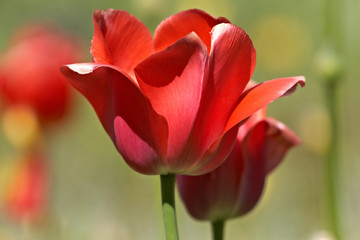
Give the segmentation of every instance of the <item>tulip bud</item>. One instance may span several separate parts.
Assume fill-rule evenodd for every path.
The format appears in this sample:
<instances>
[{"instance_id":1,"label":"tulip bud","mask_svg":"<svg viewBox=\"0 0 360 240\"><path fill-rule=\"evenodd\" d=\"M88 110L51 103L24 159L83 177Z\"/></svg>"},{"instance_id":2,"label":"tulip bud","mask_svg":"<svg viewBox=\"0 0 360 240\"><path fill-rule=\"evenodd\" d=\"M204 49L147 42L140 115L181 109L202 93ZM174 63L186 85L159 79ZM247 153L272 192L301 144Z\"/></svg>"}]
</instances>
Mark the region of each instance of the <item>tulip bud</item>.
<instances>
[{"instance_id":1,"label":"tulip bud","mask_svg":"<svg viewBox=\"0 0 360 240\"><path fill-rule=\"evenodd\" d=\"M316 58L316 64L318 73L321 78L328 81L333 81L339 77L342 74L343 70L343 66L342 61L337 50L335 49L333 45L328 44L324 44L320 49L320 50Z\"/></svg>"},{"instance_id":2,"label":"tulip bud","mask_svg":"<svg viewBox=\"0 0 360 240\"><path fill-rule=\"evenodd\" d=\"M246 123L240 126L234 148L223 164L211 172L200 176L190 176L178 175L177 180L180 195L190 215L199 220L208 220L213 222L222 221L244 215L252 209L258 201L262 193L267 175L280 163L289 149L299 143L299 139L283 124L273 119L264 117L264 109L253 115Z\"/></svg>"}]
</instances>

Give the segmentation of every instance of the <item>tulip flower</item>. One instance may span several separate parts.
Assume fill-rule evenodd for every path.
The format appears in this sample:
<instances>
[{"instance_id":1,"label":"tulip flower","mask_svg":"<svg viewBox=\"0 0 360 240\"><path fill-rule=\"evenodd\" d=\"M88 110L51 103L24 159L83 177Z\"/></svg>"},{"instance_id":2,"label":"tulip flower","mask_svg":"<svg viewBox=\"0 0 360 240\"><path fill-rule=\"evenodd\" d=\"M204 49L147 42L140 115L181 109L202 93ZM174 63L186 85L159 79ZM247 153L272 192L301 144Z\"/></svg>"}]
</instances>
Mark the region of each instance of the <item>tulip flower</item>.
<instances>
[{"instance_id":1,"label":"tulip flower","mask_svg":"<svg viewBox=\"0 0 360 240\"><path fill-rule=\"evenodd\" d=\"M223 224L228 219L239 217L249 212L256 204L261 196L267 175L280 163L289 149L299 144L300 142L299 138L293 133L282 123L274 119L265 116L265 108L252 115L243 125L239 127L235 145L232 151L221 166L209 173L199 176L193 176L177 175L177 182L180 195L190 215L199 220L207 220L213 222L214 239L221 239Z\"/></svg>"},{"instance_id":2,"label":"tulip flower","mask_svg":"<svg viewBox=\"0 0 360 240\"><path fill-rule=\"evenodd\" d=\"M42 123L47 124L63 117L68 110L70 97L70 89L58 69L61 65L73 62L79 60L79 51L76 45L71 38L63 34L58 33L48 27L37 25L22 28L16 35L12 44L4 54L0 55L0 97L5 109L15 106L25 106L33 110Z\"/></svg>"},{"instance_id":3,"label":"tulip flower","mask_svg":"<svg viewBox=\"0 0 360 240\"><path fill-rule=\"evenodd\" d=\"M247 91L244 90L251 77L255 67L255 50L251 41L245 31L224 18L215 18L200 10L194 9L181 12L167 18L156 28L153 38L144 24L126 11L109 9L103 11L98 10L93 14L94 32L91 49L93 63L72 64L62 67L61 71L75 88L85 96L92 105L110 138L129 166L138 172L145 174L160 174L163 179L178 174L197 175L207 173L220 165L233 147L239 124L255 112L279 97L293 92L297 84L304 85L304 77L277 79L260 84Z\"/></svg>"},{"instance_id":4,"label":"tulip flower","mask_svg":"<svg viewBox=\"0 0 360 240\"><path fill-rule=\"evenodd\" d=\"M156 28L153 41L150 33L143 23L125 11L108 9L104 11L95 11L93 19L95 28L91 51L95 63L74 64L63 67L62 71L72 85L88 99L94 108L102 124L126 162L135 170L144 174L189 174L196 175L208 172L218 166L231 149L236 136L237 125L258 110L277 98L293 90L298 83L305 84L302 77L279 79L260 84L244 93L245 87L249 81L255 67L255 51L248 35L240 28L230 23L224 18L214 18L199 10L190 10L182 12L168 18Z\"/></svg>"}]
</instances>

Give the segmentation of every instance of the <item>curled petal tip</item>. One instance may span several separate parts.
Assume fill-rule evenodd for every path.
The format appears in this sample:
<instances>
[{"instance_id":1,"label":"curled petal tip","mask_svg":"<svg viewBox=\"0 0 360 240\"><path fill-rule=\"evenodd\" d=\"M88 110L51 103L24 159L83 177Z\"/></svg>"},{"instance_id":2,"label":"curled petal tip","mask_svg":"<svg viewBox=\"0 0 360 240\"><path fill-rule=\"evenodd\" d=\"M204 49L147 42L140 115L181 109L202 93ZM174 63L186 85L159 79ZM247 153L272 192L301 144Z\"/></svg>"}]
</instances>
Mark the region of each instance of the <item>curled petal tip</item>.
<instances>
[{"instance_id":1,"label":"curled petal tip","mask_svg":"<svg viewBox=\"0 0 360 240\"><path fill-rule=\"evenodd\" d=\"M279 97L291 95L296 89L297 85L304 87L305 85L305 78L302 76L298 76L296 77L292 77L275 79L264 82L257 85L251 88L244 92L241 100L228 121L225 131L229 130L229 129L255 112L259 110L272 102Z\"/></svg>"},{"instance_id":2,"label":"curled petal tip","mask_svg":"<svg viewBox=\"0 0 360 240\"><path fill-rule=\"evenodd\" d=\"M306 86L305 85L305 77L303 76L297 76L292 78L296 81L298 82L292 87L286 91L283 95L284 96L288 96L292 94L296 89L299 84L302 87Z\"/></svg>"}]
</instances>

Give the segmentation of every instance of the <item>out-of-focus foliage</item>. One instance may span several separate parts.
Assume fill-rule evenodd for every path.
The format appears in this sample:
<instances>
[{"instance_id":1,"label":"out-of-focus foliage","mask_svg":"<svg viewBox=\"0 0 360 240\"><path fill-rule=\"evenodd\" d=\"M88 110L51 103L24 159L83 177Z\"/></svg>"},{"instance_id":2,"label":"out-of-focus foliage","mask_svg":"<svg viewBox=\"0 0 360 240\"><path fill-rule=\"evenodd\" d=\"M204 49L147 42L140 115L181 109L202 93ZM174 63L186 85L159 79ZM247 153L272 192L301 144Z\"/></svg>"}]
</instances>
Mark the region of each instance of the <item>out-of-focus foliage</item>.
<instances>
[{"instance_id":1,"label":"out-of-focus foliage","mask_svg":"<svg viewBox=\"0 0 360 240\"><path fill-rule=\"evenodd\" d=\"M94 9L114 8L127 10L145 23L152 32L162 19L183 9L200 8L216 16L224 16L237 25L245 29L252 39L257 52L257 65L253 78L259 82L269 79L286 76L306 75L308 85L287 99L280 99L270 105L268 114L285 123L302 138L303 144L290 152L280 167L270 177L266 191L256 209L242 218L230 221L226 227L227 239L270 240L295 240L310 239L325 227L323 170L323 156L330 133L328 129L328 116L324 106L324 95L322 82L316 69L319 50L322 42L323 14L323 1L299 1L263 0L249 1L225 0L221 1L207 0L145 0L123 1L105 0L101 1L69 0L19 0L11 1L1 0L0 5L0 53L9 46L12 33L19 27L30 22L46 21L57 25L79 38L90 62L91 57L88 51L93 31L92 16ZM42 224L32 225L25 222L20 225L11 221L0 213L0 240L45 239L85 240L116 239L164 239L160 203L159 180L157 176L143 176L132 171L123 161L103 129L89 104L77 94L77 102L72 109L72 115L52 132L48 142L52 180L50 209L47 219ZM346 0L340 3L343 52L345 71L340 90L341 100L339 104L341 129L341 153L339 167L341 179L339 183L340 215L347 240L360 239L360 231L357 225L360 214L360 193L358 186L360 171L360 154L358 144L360 113L357 106L360 101L358 77L360 73L358 62L360 55L360 33L359 24L360 1ZM210 239L209 223L197 222L189 217L182 204L177 197L178 219L181 239ZM0 198L14 162L9 157L15 149L6 141L1 121L0 142Z\"/></svg>"}]
</instances>

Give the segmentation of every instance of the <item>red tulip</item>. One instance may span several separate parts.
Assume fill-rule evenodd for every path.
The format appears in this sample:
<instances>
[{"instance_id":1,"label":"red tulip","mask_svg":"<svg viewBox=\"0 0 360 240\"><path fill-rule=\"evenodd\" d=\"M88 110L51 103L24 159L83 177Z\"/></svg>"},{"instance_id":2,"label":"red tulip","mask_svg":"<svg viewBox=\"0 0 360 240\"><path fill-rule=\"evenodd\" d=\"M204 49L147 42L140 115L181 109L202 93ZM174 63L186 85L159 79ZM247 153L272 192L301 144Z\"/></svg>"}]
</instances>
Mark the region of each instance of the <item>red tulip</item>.
<instances>
[{"instance_id":1,"label":"red tulip","mask_svg":"<svg viewBox=\"0 0 360 240\"><path fill-rule=\"evenodd\" d=\"M46 207L48 187L48 173L47 160L41 153L33 152L23 157L20 161L8 186L5 197L5 202L4 207L9 216L16 220L24 219L39 220L43 215Z\"/></svg>"},{"instance_id":2,"label":"red tulip","mask_svg":"<svg viewBox=\"0 0 360 240\"><path fill-rule=\"evenodd\" d=\"M265 117L265 109L262 109L249 118L249 120L239 128L236 142L232 151L223 164L213 171L201 176L187 176L181 175L177 176L178 188L182 199L189 213L195 218L200 220L221 221L243 215L250 211L257 203L263 190L266 177L282 160L289 149L300 142L297 136L293 133L283 124L271 118Z\"/></svg>"},{"instance_id":3,"label":"red tulip","mask_svg":"<svg viewBox=\"0 0 360 240\"><path fill-rule=\"evenodd\" d=\"M77 47L71 39L63 34L57 33L47 27L41 26L30 26L20 30L12 45L0 58L0 97L6 108L11 106L18 105L25 106L35 111L40 121L47 123L61 118L66 112L68 108L69 98L69 88L63 77L59 72L59 67L64 64L70 63L78 60L79 54Z\"/></svg>"},{"instance_id":4,"label":"red tulip","mask_svg":"<svg viewBox=\"0 0 360 240\"><path fill-rule=\"evenodd\" d=\"M86 97L94 108L102 124L126 162L136 171L146 174L165 174L169 173L194 175L208 172L220 165L233 146L239 124L252 114L282 95L292 92L298 83L304 86L304 77L299 77L271 80L245 92L245 87L250 79L255 67L255 51L248 35L240 28L230 23L224 18L215 18L202 11L195 9L181 12L166 19L156 28L153 40L147 27L133 16L124 11L108 9L103 11L96 10L93 17L95 29L91 50L94 63L73 64L63 67L62 71L72 85Z\"/></svg>"}]
</instances>

